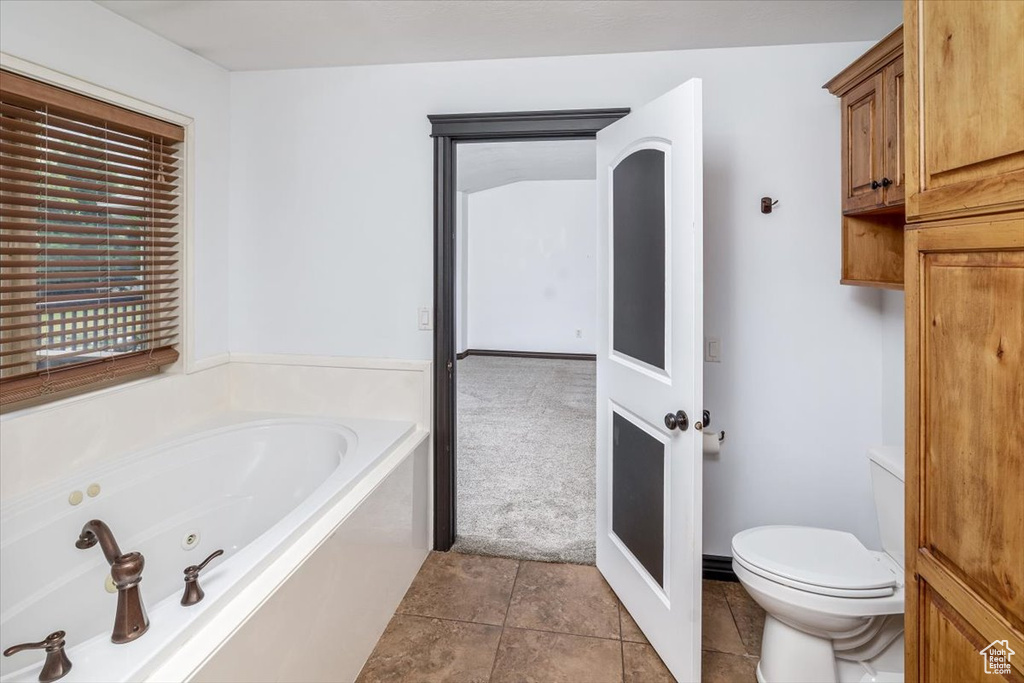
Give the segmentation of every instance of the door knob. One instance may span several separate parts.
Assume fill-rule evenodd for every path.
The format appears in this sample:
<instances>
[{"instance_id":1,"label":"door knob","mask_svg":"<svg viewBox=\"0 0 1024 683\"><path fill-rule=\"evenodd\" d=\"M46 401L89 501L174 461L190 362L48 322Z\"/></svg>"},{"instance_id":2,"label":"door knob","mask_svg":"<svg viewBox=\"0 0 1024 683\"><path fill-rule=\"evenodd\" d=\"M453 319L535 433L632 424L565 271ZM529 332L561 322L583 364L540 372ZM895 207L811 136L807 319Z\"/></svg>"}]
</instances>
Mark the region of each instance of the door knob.
<instances>
[{"instance_id":1,"label":"door knob","mask_svg":"<svg viewBox=\"0 0 1024 683\"><path fill-rule=\"evenodd\" d=\"M665 426L670 430L678 429L685 432L689 426L689 422L687 414L684 411L680 410L675 413L667 413L664 419Z\"/></svg>"}]
</instances>

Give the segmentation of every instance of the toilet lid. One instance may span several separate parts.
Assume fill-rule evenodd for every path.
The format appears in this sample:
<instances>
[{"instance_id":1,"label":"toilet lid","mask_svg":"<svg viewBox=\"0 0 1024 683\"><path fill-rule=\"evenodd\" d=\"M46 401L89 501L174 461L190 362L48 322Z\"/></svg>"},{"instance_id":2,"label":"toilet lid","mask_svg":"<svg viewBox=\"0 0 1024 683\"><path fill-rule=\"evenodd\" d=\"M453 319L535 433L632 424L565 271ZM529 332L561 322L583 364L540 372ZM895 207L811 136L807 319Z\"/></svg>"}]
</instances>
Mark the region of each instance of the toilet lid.
<instances>
[{"instance_id":1,"label":"toilet lid","mask_svg":"<svg viewBox=\"0 0 1024 683\"><path fill-rule=\"evenodd\" d=\"M802 587L811 592L852 597L879 597L893 594L897 584L896 577L889 567L868 550L850 533L834 530L809 527L785 526L769 526L749 529L738 534L733 538L732 546L734 557L746 568L762 576L796 587Z\"/></svg>"}]
</instances>

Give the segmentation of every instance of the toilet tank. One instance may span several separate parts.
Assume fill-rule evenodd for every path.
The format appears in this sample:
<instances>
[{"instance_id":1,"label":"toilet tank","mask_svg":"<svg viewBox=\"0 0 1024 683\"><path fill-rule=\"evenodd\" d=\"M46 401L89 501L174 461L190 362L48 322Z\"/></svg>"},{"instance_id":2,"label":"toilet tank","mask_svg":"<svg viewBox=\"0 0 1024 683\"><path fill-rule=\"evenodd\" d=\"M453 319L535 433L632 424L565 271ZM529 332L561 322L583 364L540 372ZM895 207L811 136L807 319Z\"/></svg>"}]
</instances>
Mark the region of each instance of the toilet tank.
<instances>
[{"instance_id":1,"label":"toilet tank","mask_svg":"<svg viewBox=\"0 0 1024 683\"><path fill-rule=\"evenodd\" d=\"M872 487L882 546L883 550L904 568L905 537L904 532L904 451L902 447L880 446L868 449L870 463Z\"/></svg>"}]
</instances>

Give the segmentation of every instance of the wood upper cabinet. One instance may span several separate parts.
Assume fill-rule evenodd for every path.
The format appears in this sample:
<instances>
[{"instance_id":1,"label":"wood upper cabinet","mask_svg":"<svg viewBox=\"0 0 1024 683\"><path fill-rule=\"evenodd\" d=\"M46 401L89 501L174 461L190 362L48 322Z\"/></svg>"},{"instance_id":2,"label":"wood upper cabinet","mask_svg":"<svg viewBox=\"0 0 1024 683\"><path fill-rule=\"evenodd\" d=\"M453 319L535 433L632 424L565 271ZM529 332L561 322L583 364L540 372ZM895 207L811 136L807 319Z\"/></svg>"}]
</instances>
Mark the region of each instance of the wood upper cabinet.
<instances>
[{"instance_id":1,"label":"wood upper cabinet","mask_svg":"<svg viewBox=\"0 0 1024 683\"><path fill-rule=\"evenodd\" d=\"M1024 3L1017 0L905 0L907 91L915 94L907 100L906 129L915 133L908 136L907 219L911 221L1024 209Z\"/></svg>"},{"instance_id":2,"label":"wood upper cabinet","mask_svg":"<svg viewBox=\"0 0 1024 683\"><path fill-rule=\"evenodd\" d=\"M884 202L881 181L883 174L883 149L885 142L884 126L885 122L883 101L885 90L881 73L876 73L842 96L842 133L843 137L842 156L842 209L846 213L881 207Z\"/></svg>"},{"instance_id":3,"label":"wood upper cabinet","mask_svg":"<svg viewBox=\"0 0 1024 683\"><path fill-rule=\"evenodd\" d=\"M886 66L883 75L883 83L886 93L883 100L887 104L885 111L883 162L883 203L887 206L903 205L905 198L905 167L904 134L905 102L904 59L902 54Z\"/></svg>"},{"instance_id":4,"label":"wood upper cabinet","mask_svg":"<svg viewBox=\"0 0 1024 683\"><path fill-rule=\"evenodd\" d=\"M842 115L842 209L845 214L902 206L904 195L903 157L903 32L899 27L824 86L841 99Z\"/></svg>"},{"instance_id":5,"label":"wood upper cabinet","mask_svg":"<svg viewBox=\"0 0 1024 683\"><path fill-rule=\"evenodd\" d=\"M900 26L824 86L841 99L842 259L840 282L846 284L896 289L903 289L904 195L905 190L903 30Z\"/></svg>"}]
</instances>

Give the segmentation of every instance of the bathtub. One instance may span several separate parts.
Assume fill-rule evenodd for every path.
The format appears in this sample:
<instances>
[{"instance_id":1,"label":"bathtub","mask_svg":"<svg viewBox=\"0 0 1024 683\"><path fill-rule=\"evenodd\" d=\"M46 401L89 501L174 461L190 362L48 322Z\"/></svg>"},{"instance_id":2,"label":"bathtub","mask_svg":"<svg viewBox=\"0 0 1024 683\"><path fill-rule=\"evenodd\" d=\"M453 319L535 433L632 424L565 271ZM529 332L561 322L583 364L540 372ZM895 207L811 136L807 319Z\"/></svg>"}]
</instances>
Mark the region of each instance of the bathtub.
<instances>
[{"instance_id":1,"label":"bathtub","mask_svg":"<svg viewBox=\"0 0 1024 683\"><path fill-rule=\"evenodd\" d=\"M0 514L0 646L40 640L52 631L64 630L73 667L64 681L182 680L202 675L204 665L212 667L212 675L243 680L245 675L216 660L216 655L249 620L259 624L258 611L341 526L417 452L422 462L404 465L412 473L396 485L403 492L376 503L374 526L390 514L402 528L396 537L408 566L389 592L399 597L426 550L426 511L425 434L409 423L357 419L338 421L280 416L227 415L203 429L134 454L4 504ZM98 518L109 525L123 552L140 551L146 559L140 588L150 621L149 631L133 642L117 645L110 642L116 596L108 587L109 567L98 546L84 551L74 547L83 523ZM183 570L219 549L225 550L199 576L206 598L194 606L182 607ZM3 659L0 681L35 681L44 658L42 651ZM87 493L77 505L70 502L75 491ZM343 612L323 617L345 621ZM290 643L275 642L272 647L286 649ZM355 661L369 653L356 652Z\"/></svg>"}]
</instances>

